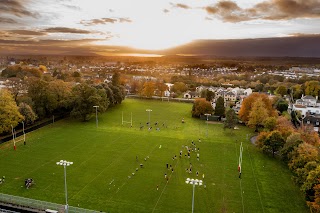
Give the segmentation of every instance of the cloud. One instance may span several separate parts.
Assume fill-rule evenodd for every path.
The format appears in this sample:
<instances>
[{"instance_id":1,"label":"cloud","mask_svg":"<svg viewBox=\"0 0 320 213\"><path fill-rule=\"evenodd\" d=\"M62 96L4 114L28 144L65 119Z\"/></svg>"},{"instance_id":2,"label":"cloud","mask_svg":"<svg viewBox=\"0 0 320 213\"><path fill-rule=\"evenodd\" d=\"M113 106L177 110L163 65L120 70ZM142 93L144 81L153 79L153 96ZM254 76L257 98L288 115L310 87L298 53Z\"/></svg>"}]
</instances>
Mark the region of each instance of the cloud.
<instances>
[{"instance_id":1,"label":"cloud","mask_svg":"<svg viewBox=\"0 0 320 213\"><path fill-rule=\"evenodd\" d=\"M210 56L219 57L315 57L320 58L320 49L318 48L320 41L320 34L301 35L286 37L267 38L247 39L205 40L196 40L187 44L162 51L160 54L173 55L177 54Z\"/></svg>"},{"instance_id":2,"label":"cloud","mask_svg":"<svg viewBox=\"0 0 320 213\"><path fill-rule=\"evenodd\" d=\"M208 6L204 8L207 12L209 14L214 14L218 13L219 10L217 10L219 9L214 6Z\"/></svg>"},{"instance_id":3,"label":"cloud","mask_svg":"<svg viewBox=\"0 0 320 213\"><path fill-rule=\"evenodd\" d=\"M10 39L0 39L0 45L6 45L19 46L24 45L33 46L37 46L41 47L46 46L68 46L70 47L75 46L79 46L87 44L89 45L92 42L101 41L101 39L87 39L67 40L52 40L54 39L49 40L43 39L45 40L19 40L12 38Z\"/></svg>"},{"instance_id":4,"label":"cloud","mask_svg":"<svg viewBox=\"0 0 320 213\"><path fill-rule=\"evenodd\" d=\"M171 12L167 9L163 9L163 12L166 13Z\"/></svg>"},{"instance_id":5,"label":"cloud","mask_svg":"<svg viewBox=\"0 0 320 213\"><path fill-rule=\"evenodd\" d=\"M6 31L12 34L19 35L24 35L33 36L31 35L40 36L45 35L48 33L38 31L26 30L8 30L10 31Z\"/></svg>"},{"instance_id":6,"label":"cloud","mask_svg":"<svg viewBox=\"0 0 320 213\"><path fill-rule=\"evenodd\" d=\"M99 19L83 20L80 21L80 24L83 24L85 26L89 26L101 24L106 24L111 23L113 24L118 22L123 23L128 22L132 22L132 20L128 18L101 18Z\"/></svg>"},{"instance_id":7,"label":"cloud","mask_svg":"<svg viewBox=\"0 0 320 213\"><path fill-rule=\"evenodd\" d=\"M265 19L274 20L282 20L298 18L320 18L320 1L316 0L273 0L271 1L265 1L259 4L255 5L254 9L259 13L262 13L265 18Z\"/></svg>"},{"instance_id":8,"label":"cloud","mask_svg":"<svg viewBox=\"0 0 320 213\"><path fill-rule=\"evenodd\" d=\"M91 39L69 40L10 40L0 39L0 55L2 54L29 55L33 54L50 55L95 55L99 54L102 55L112 55L132 53L151 53L150 51L146 51L142 50L137 51L137 50L132 48L121 46L99 45L92 44L94 42L103 40L101 39Z\"/></svg>"},{"instance_id":9,"label":"cloud","mask_svg":"<svg viewBox=\"0 0 320 213\"><path fill-rule=\"evenodd\" d=\"M225 0L209 6L205 7L204 9L208 14L216 17L226 22L236 22L247 21L255 19L272 20L288 20L298 18L320 18L320 1L316 0L268 0L257 4L250 8L241 8L234 1Z\"/></svg>"},{"instance_id":10,"label":"cloud","mask_svg":"<svg viewBox=\"0 0 320 213\"><path fill-rule=\"evenodd\" d=\"M292 34L288 34L288 36L297 37L316 37L320 38L320 34L312 34L298 33L290 33Z\"/></svg>"},{"instance_id":11,"label":"cloud","mask_svg":"<svg viewBox=\"0 0 320 213\"><path fill-rule=\"evenodd\" d=\"M226 22L235 22L246 21L251 19L248 14L246 14L245 10L241 8L235 3L227 0L228 1L221 1L212 6L208 6L204 8L209 15L217 16L219 18Z\"/></svg>"},{"instance_id":12,"label":"cloud","mask_svg":"<svg viewBox=\"0 0 320 213\"><path fill-rule=\"evenodd\" d=\"M178 3L177 5L176 3L176 7L184 9L189 9L191 8L187 5Z\"/></svg>"},{"instance_id":13,"label":"cloud","mask_svg":"<svg viewBox=\"0 0 320 213\"><path fill-rule=\"evenodd\" d=\"M17 24L17 21L13 20L15 19L8 18L0 17L0 24Z\"/></svg>"},{"instance_id":14,"label":"cloud","mask_svg":"<svg viewBox=\"0 0 320 213\"><path fill-rule=\"evenodd\" d=\"M129 23L133 21L132 20L128 18L120 18L118 19L120 23L129 22Z\"/></svg>"},{"instance_id":15,"label":"cloud","mask_svg":"<svg viewBox=\"0 0 320 213\"><path fill-rule=\"evenodd\" d=\"M17 54L19 55L24 54L28 55L33 54L39 54L44 55L42 54L67 55L89 55L96 54L92 50L93 48L90 42L98 41L93 39L73 40L38 40L40 41L34 40L8 40L0 39L0 45L3 49L0 49L0 54Z\"/></svg>"},{"instance_id":16,"label":"cloud","mask_svg":"<svg viewBox=\"0 0 320 213\"><path fill-rule=\"evenodd\" d=\"M66 33L83 34L89 34L93 33L90 31L79 29L74 28L60 27L54 27L52 28L48 28L43 30L44 32L53 33Z\"/></svg>"},{"instance_id":17,"label":"cloud","mask_svg":"<svg viewBox=\"0 0 320 213\"><path fill-rule=\"evenodd\" d=\"M2 30L4 31L0 31L0 38L1 38L9 42L14 41L25 41L36 40L39 36L43 36L47 34L45 32L29 30Z\"/></svg>"},{"instance_id":18,"label":"cloud","mask_svg":"<svg viewBox=\"0 0 320 213\"><path fill-rule=\"evenodd\" d=\"M188 5L179 3L175 4L174 3L170 3L173 7L177 8L186 9L190 9L190 7Z\"/></svg>"},{"instance_id":19,"label":"cloud","mask_svg":"<svg viewBox=\"0 0 320 213\"><path fill-rule=\"evenodd\" d=\"M24 16L36 18L40 16L39 15L37 12L32 12L28 10L25 6L21 4L21 1L15 0L0 0L0 14L6 14L13 15L19 17L26 17ZM29 1L23 1L24 3Z\"/></svg>"},{"instance_id":20,"label":"cloud","mask_svg":"<svg viewBox=\"0 0 320 213\"><path fill-rule=\"evenodd\" d=\"M77 6L65 4L61 4L65 7L73 10L79 10L77 11L81 10L81 8Z\"/></svg>"}]
</instances>

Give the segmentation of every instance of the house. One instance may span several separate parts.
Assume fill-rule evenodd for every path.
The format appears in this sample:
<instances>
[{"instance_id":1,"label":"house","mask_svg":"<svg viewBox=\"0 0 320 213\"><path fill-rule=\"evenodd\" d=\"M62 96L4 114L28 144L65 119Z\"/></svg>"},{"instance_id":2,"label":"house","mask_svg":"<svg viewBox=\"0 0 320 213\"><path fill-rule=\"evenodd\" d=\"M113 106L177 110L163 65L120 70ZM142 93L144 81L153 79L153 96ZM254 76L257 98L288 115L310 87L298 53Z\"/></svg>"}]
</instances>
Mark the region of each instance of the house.
<instances>
[{"instance_id":1,"label":"house","mask_svg":"<svg viewBox=\"0 0 320 213\"><path fill-rule=\"evenodd\" d=\"M218 99L220 97L224 97L224 95L225 91L223 90L217 90L215 94L215 99Z\"/></svg>"},{"instance_id":2,"label":"house","mask_svg":"<svg viewBox=\"0 0 320 213\"><path fill-rule=\"evenodd\" d=\"M166 97L170 97L171 94L169 90L165 90L164 93L165 98Z\"/></svg>"},{"instance_id":3,"label":"house","mask_svg":"<svg viewBox=\"0 0 320 213\"><path fill-rule=\"evenodd\" d=\"M248 88L244 90L244 95L248 96L252 94L252 92L253 92L251 88Z\"/></svg>"},{"instance_id":4,"label":"house","mask_svg":"<svg viewBox=\"0 0 320 213\"><path fill-rule=\"evenodd\" d=\"M296 103L291 106L293 107L290 107L291 110L300 112L301 115L303 119L308 115L306 114L311 115L320 114L320 103L317 96L315 99L315 97L308 95L306 96L302 96L301 99L296 100Z\"/></svg>"},{"instance_id":5,"label":"house","mask_svg":"<svg viewBox=\"0 0 320 213\"><path fill-rule=\"evenodd\" d=\"M222 97L223 98L225 103L230 102L235 102L237 99L237 95L234 93L230 91L224 90L220 90L216 92L215 98L216 100L220 97Z\"/></svg>"},{"instance_id":6,"label":"house","mask_svg":"<svg viewBox=\"0 0 320 213\"><path fill-rule=\"evenodd\" d=\"M292 109L294 111L299 111L303 119L304 118L308 115L307 114L313 115L316 114L320 114L320 107L308 107L303 105L297 104L293 104Z\"/></svg>"},{"instance_id":7,"label":"house","mask_svg":"<svg viewBox=\"0 0 320 213\"><path fill-rule=\"evenodd\" d=\"M312 107L320 106L320 103L318 101L318 96L314 97L309 95L305 96L302 95L301 99L296 100L296 104L305 105L303 106Z\"/></svg>"},{"instance_id":8,"label":"house","mask_svg":"<svg viewBox=\"0 0 320 213\"><path fill-rule=\"evenodd\" d=\"M6 79L4 78L0 78L0 89L6 88Z\"/></svg>"},{"instance_id":9,"label":"house","mask_svg":"<svg viewBox=\"0 0 320 213\"><path fill-rule=\"evenodd\" d=\"M314 131L319 132L320 116L320 114L316 114L312 115L307 114L305 118L303 118L303 125L312 125L314 129Z\"/></svg>"},{"instance_id":10,"label":"house","mask_svg":"<svg viewBox=\"0 0 320 213\"><path fill-rule=\"evenodd\" d=\"M185 99L198 98L200 97L198 93L196 92L188 91L184 93L183 96Z\"/></svg>"},{"instance_id":11,"label":"house","mask_svg":"<svg viewBox=\"0 0 320 213\"><path fill-rule=\"evenodd\" d=\"M228 102L235 102L237 98L236 94L230 91L231 92L226 92L224 95L224 101L226 102L230 101Z\"/></svg>"},{"instance_id":12,"label":"house","mask_svg":"<svg viewBox=\"0 0 320 213\"><path fill-rule=\"evenodd\" d=\"M201 92L208 89L208 87L202 85L197 87L196 88L196 92L200 94Z\"/></svg>"}]
</instances>

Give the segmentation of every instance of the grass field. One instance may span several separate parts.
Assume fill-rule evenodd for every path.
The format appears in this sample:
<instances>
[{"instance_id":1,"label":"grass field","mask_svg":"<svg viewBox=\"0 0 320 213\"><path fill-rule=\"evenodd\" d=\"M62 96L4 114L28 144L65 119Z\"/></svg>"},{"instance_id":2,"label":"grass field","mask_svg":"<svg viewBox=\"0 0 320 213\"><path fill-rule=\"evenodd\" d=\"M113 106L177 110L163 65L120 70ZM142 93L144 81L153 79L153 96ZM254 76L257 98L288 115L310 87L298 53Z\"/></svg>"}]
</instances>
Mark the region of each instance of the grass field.
<instances>
[{"instance_id":1,"label":"grass field","mask_svg":"<svg viewBox=\"0 0 320 213\"><path fill-rule=\"evenodd\" d=\"M69 205L106 212L191 212L192 186L185 183L186 177L203 179L206 186L195 186L195 203L194 212L263 212L309 212L302 195L291 179L289 170L278 161L262 154L247 139L247 135L253 132L242 125L239 130L228 130L224 131L221 124L207 124L203 121L191 118L191 104L127 99L120 105L99 116L99 125L96 129L94 116L89 122L81 122L69 119L63 120L28 134L26 146L19 142L15 152L11 143L0 144L0 176L6 175L6 182L0 185L0 192L20 196L64 204L65 200L63 167L57 166L56 162L62 159L75 162L72 166L67 167L67 176ZM200 161L192 151L190 160L184 156L186 152L185 145L190 146L193 139L200 152ZM240 142L243 142L244 149L243 154L242 179L239 179L237 170ZM133 115L133 127L121 126L121 115L123 111L125 120L129 121L131 111ZM25 178L33 178L37 183L27 190L22 186ZM152 109L150 115L153 128L150 132L145 125L149 118L147 108ZM174 173L166 169L166 162L174 167ZM157 120L161 131L156 131L154 124ZM185 172L192 162L192 174ZM183 150L183 158L178 158L180 150ZM163 175L168 174L169 179L168 184ZM145 127L140 130L140 121ZM144 168L139 168L139 163L143 163ZM177 155L177 160L172 159L173 155ZM183 125L181 121L183 117L186 121ZM196 177L196 171L199 171L199 177ZM197 142L200 137L202 142Z\"/></svg>"}]
</instances>

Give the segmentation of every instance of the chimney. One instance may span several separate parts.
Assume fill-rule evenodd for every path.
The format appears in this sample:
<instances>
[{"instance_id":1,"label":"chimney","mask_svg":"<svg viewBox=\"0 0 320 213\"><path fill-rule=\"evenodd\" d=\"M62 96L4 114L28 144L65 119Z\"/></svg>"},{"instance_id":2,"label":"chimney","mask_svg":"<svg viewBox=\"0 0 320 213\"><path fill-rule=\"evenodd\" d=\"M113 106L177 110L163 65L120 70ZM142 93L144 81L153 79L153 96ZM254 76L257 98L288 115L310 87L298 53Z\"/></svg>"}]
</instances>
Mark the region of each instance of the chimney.
<instances>
[{"instance_id":1,"label":"chimney","mask_svg":"<svg viewBox=\"0 0 320 213\"><path fill-rule=\"evenodd\" d=\"M316 96L316 100L318 101L318 96Z\"/></svg>"}]
</instances>

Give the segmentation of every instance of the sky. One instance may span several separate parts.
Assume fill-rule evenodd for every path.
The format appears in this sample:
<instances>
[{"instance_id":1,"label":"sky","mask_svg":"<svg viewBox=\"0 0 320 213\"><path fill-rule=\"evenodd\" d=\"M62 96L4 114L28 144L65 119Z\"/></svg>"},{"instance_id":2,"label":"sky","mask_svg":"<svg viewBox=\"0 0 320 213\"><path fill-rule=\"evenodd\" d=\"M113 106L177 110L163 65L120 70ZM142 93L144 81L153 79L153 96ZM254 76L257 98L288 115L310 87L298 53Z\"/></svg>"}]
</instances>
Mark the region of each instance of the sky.
<instances>
[{"instance_id":1,"label":"sky","mask_svg":"<svg viewBox=\"0 0 320 213\"><path fill-rule=\"evenodd\" d=\"M218 40L290 37L318 35L320 31L320 0L197 0L182 0L178 1L172 0L0 0L0 53L40 54L79 54L92 53L102 55L122 54L140 52L136 49L143 49L142 53L151 53L155 51L172 48L197 40Z\"/></svg>"}]
</instances>

